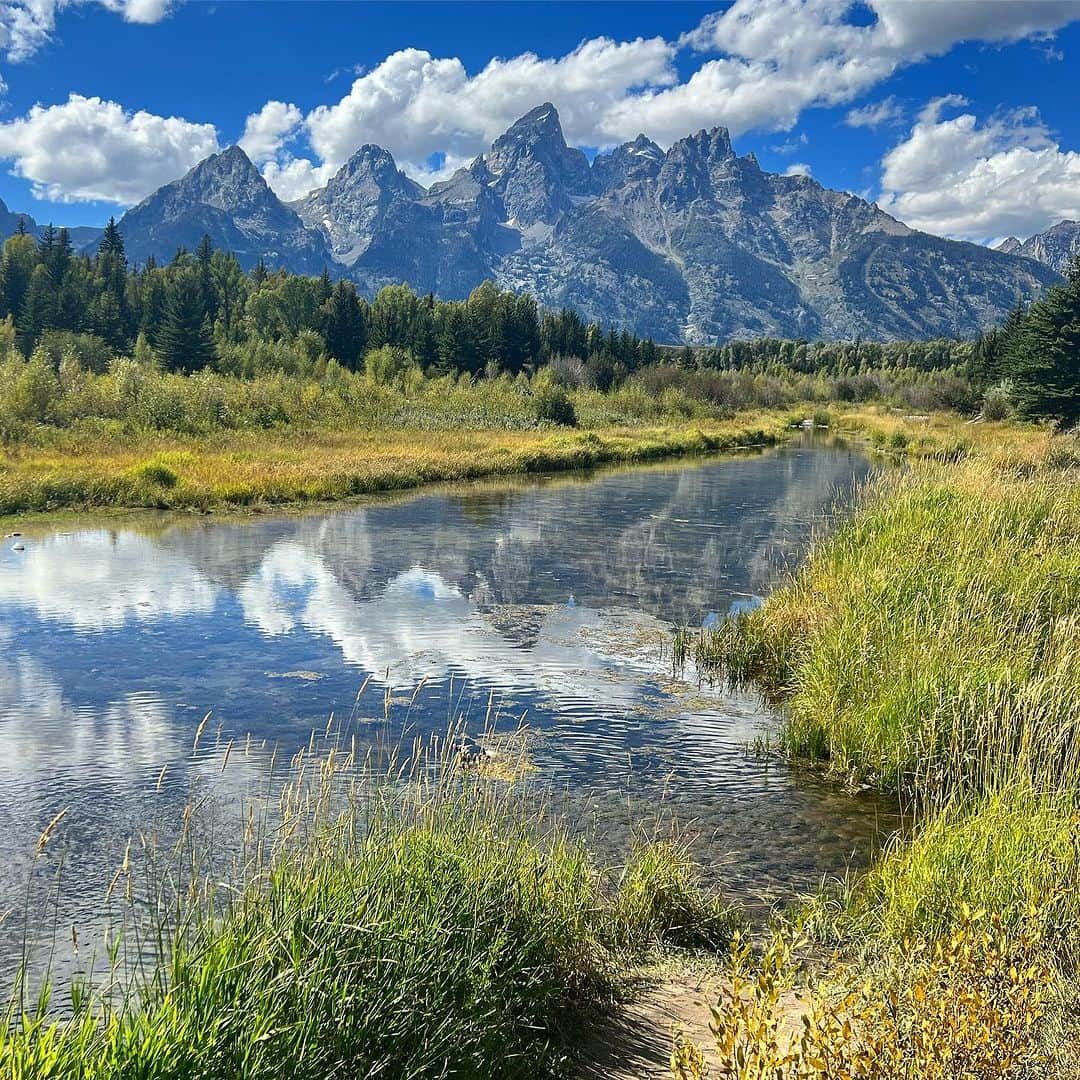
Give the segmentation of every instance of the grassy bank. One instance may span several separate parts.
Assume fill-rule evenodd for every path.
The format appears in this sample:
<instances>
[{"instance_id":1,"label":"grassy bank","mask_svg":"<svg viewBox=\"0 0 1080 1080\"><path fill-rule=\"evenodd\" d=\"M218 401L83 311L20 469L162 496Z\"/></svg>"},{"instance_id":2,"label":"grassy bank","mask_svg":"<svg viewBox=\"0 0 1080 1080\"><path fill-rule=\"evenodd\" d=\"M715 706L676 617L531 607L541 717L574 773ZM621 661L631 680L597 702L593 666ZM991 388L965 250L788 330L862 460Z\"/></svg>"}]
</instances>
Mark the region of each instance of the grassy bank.
<instances>
[{"instance_id":1,"label":"grassy bank","mask_svg":"<svg viewBox=\"0 0 1080 1080\"><path fill-rule=\"evenodd\" d=\"M770 443L784 431L791 416L824 415L830 394L843 394L847 401L889 402L901 412L946 407L955 401L947 373L892 368L846 379L777 368L767 372L686 370L674 364L658 364L600 388L572 366L545 366L534 374L476 376L426 373L415 365L377 374L351 372L322 357L295 371L269 370L247 377L205 369L191 375L164 372L150 359L115 358L104 370L86 370L73 353L57 358L40 351L27 361L14 351L0 362L0 515L80 507L169 507L202 509L337 500L357 494L481 476L580 468L616 462L635 462Z\"/></svg>"},{"instance_id":2,"label":"grassy bank","mask_svg":"<svg viewBox=\"0 0 1080 1080\"><path fill-rule=\"evenodd\" d=\"M851 520L815 547L804 567L760 608L700 638L696 650L700 667L737 684L756 684L783 706L782 748L795 757L818 763L843 783L874 785L902 795L915 821L912 834L895 838L877 864L838 893L826 894L810 906L803 931L847 955L854 968L821 977L807 997L818 1013L800 1046L773 1046L777 1076L833 1076L813 1062L856 1063L855 1076L1043 1076L1076 1060L1048 1018L1077 1015L1073 979L1080 942L1080 441L1016 428L1005 439L973 431L963 454L912 454L907 468L873 480ZM734 1046L749 1046L755 1017L722 1010ZM789 979L790 952L764 961L769 979ZM769 1002L754 992L755 1007L767 1014Z\"/></svg>"},{"instance_id":3,"label":"grassy bank","mask_svg":"<svg viewBox=\"0 0 1080 1080\"><path fill-rule=\"evenodd\" d=\"M560 429L429 431L391 429L363 430L272 430L253 432L221 432L198 436L139 434L116 438L106 433L54 432L46 445L23 444L0 451L0 515L68 508L115 506L206 509L339 500L366 493L404 489L430 482L586 468L604 464L641 462L775 443L782 433L784 418L776 414L756 414L731 420L581 431Z\"/></svg>"},{"instance_id":4,"label":"grassy bank","mask_svg":"<svg viewBox=\"0 0 1080 1080\"><path fill-rule=\"evenodd\" d=\"M730 908L699 890L694 868L681 850L665 842L640 846L620 870L599 869L581 845L567 837L520 784L497 782L459 768L453 755L418 755L376 778L340 751L305 761L302 751L280 800L257 800L236 819L244 834L224 874L222 859L209 852L198 801L189 806L176 847L152 857L128 848L109 893L126 897L125 931L95 983L40 996L35 987L18 987L0 1024L0 1074L13 1080L203 1077L207 1080L348 1077L545 1077L567 1073L567 1039L590 1009L611 1003L631 962L667 944L723 946L737 920ZM63 822L45 831L38 858L62 841Z\"/></svg>"}]
</instances>

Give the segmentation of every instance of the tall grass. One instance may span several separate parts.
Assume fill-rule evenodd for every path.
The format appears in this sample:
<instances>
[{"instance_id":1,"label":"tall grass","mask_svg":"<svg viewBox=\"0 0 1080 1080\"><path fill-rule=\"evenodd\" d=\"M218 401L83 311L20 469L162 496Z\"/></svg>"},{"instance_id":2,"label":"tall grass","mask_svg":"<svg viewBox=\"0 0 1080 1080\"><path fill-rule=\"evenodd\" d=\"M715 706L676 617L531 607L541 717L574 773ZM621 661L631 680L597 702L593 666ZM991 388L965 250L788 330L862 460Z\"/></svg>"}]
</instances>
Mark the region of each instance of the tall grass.
<instances>
[{"instance_id":1,"label":"tall grass","mask_svg":"<svg viewBox=\"0 0 1080 1080\"><path fill-rule=\"evenodd\" d=\"M220 859L203 850L197 808L185 812L183 834L142 893L132 891L135 963L124 965L118 948L105 981L73 984L65 1002L18 987L0 1027L0 1074L13 1080L156 1078L493 1077L553 1077L566 1072L566 1033L582 1010L611 1001L628 957L681 938L684 928L707 918L712 940L723 945L735 924L732 912L701 892L684 851L667 845L638 850L620 875L601 871L519 783L491 782L461 766L453 751L434 752L417 745L410 757L375 770L335 748L320 760L300 753L275 808L264 798L246 808L227 874ZM116 877L129 881L140 873L126 858Z\"/></svg>"},{"instance_id":2,"label":"tall grass","mask_svg":"<svg viewBox=\"0 0 1080 1080\"><path fill-rule=\"evenodd\" d=\"M738 682L755 682L784 706L783 745L791 755L820 761L842 780L875 785L904 795L918 822L913 835L895 839L879 863L849 888L841 903L819 913L847 933L897 945L913 933L943 933L965 902L1014 921L1035 905L1064 954L1076 951L1080 898L1080 540L1080 448L1075 437L1030 433L1005 445L981 444L959 462L921 461L873 480L851 520L815 547L805 566L761 607L698 641L698 667Z\"/></svg>"},{"instance_id":3,"label":"tall grass","mask_svg":"<svg viewBox=\"0 0 1080 1080\"><path fill-rule=\"evenodd\" d=\"M881 426L879 444L908 456L908 467L872 479L850 520L815 546L806 564L760 608L703 635L693 648L699 670L738 684L755 684L784 708L781 744L791 756L818 762L842 782L875 785L903 797L914 826L893 837L876 864L838 890L823 890L755 967L745 952L733 954L733 979L751 978L713 1013L722 1075L745 1077L973 1077L1073 1075L1075 1048L1066 1032L1080 1008L1075 982L1080 940L1080 439L1026 429L993 427L966 435L962 453L940 453L941 443L918 444L907 425ZM784 1034L782 994L797 978L793 956L809 939L839 947L855 964L806 977L796 1017L805 1013L800 1035ZM677 1043L671 1062L677 1077L702 1076L697 1049Z\"/></svg>"},{"instance_id":4,"label":"tall grass","mask_svg":"<svg viewBox=\"0 0 1080 1080\"><path fill-rule=\"evenodd\" d=\"M977 458L960 465L924 465L879 477L865 493L858 514L814 550L795 580L772 596L765 606L699 642L697 660L706 670L722 668L738 680L755 679L784 701L787 719L782 740L792 754L825 760L842 776L924 796L961 784L982 789L1005 769L1024 768L1041 783L1077 774L1080 677L1080 485L1069 472L1047 467L1029 475Z\"/></svg>"}]
</instances>

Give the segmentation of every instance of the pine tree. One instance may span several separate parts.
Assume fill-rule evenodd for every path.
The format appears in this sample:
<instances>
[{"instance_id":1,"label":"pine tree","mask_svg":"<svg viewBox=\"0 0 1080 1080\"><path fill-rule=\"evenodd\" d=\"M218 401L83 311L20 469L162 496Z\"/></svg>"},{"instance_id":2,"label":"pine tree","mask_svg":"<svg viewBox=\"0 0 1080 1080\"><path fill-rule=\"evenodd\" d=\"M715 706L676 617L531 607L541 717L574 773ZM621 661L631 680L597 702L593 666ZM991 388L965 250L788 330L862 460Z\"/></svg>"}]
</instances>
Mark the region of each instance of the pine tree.
<instances>
[{"instance_id":1,"label":"pine tree","mask_svg":"<svg viewBox=\"0 0 1080 1080\"><path fill-rule=\"evenodd\" d=\"M215 358L215 350L211 330L204 313L199 279L195 269L185 268L173 275L166 296L164 316L156 344L157 351L165 369L190 373L212 364Z\"/></svg>"},{"instance_id":2,"label":"pine tree","mask_svg":"<svg viewBox=\"0 0 1080 1080\"><path fill-rule=\"evenodd\" d=\"M325 316L324 338L329 355L351 370L357 369L366 343L366 327L361 306L353 284L340 280L333 287L329 298L324 306Z\"/></svg>"},{"instance_id":3,"label":"pine tree","mask_svg":"<svg viewBox=\"0 0 1080 1080\"><path fill-rule=\"evenodd\" d=\"M124 256L124 246L123 239L114 217L110 217L99 241L98 255L115 254L126 263Z\"/></svg>"},{"instance_id":4,"label":"pine tree","mask_svg":"<svg viewBox=\"0 0 1080 1080\"><path fill-rule=\"evenodd\" d=\"M1003 370L1013 382L1013 398L1020 415L1029 419L1052 418L1067 427L1080 423L1080 259L1068 271L1066 284L1051 289L1030 308L1019 324L1010 327L1010 334L1004 345Z\"/></svg>"},{"instance_id":5,"label":"pine tree","mask_svg":"<svg viewBox=\"0 0 1080 1080\"><path fill-rule=\"evenodd\" d=\"M217 316L217 297L212 269L213 249L211 238L208 234L204 234L195 252L195 261L198 274L199 285L204 318L210 321L212 325Z\"/></svg>"},{"instance_id":6,"label":"pine tree","mask_svg":"<svg viewBox=\"0 0 1080 1080\"><path fill-rule=\"evenodd\" d=\"M24 354L30 354L44 330L53 328L55 324L56 300L56 290L51 274L44 263L40 263L33 271L18 320L20 342L20 346Z\"/></svg>"},{"instance_id":7,"label":"pine tree","mask_svg":"<svg viewBox=\"0 0 1080 1080\"><path fill-rule=\"evenodd\" d=\"M23 228L5 242L3 250L4 309L18 320L22 312L23 304L33 271L38 262L37 246Z\"/></svg>"}]
</instances>

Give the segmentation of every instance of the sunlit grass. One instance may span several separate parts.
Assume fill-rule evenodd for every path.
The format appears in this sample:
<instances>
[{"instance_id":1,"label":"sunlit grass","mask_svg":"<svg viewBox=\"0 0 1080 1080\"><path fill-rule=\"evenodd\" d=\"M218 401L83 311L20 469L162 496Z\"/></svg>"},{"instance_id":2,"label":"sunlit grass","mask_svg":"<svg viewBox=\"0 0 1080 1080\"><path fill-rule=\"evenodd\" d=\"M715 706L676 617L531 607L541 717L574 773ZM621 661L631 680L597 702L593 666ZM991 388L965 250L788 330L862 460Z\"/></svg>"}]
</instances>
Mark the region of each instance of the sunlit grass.
<instances>
[{"instance_id":1,"label":"sunlit grass","mask_svg":"<svg viewBox=\"0 0 1080 1080\"><path fill-rule=\"evenodd\" d=\"M87 433L55 433L48 447L21 446L0 452L0 514L74 507L113 506L204 509L339 500L371 492L401 490L432 482L587 468L605 464L643 462L773 443L781 432L776 418L765 413L735 420L689 425L589 431L418 431L393 429L232 432L202 436L146 435L88 437Z\"/></svg>"},{"instance_id":2,"label":"sunlit grass","mask_svg":"<svg viewBox=\"0 0 1080 1080\"><path fill-rule=\"evenodd\" d=\"M653 950L674 945L725 947L738 921L733 909L703 891L684 849L670 843L642 844L622 871L598 868L581 842L571 839L521 772L492 779L470 768L451 737L359 762L343 742L319 756L300 750L278 798L254 797L239 813L224 855L205 846L225 823L201 826L202 798L188 804L174 848L127 851L108 893L125 900L124 918L99 977L54 988L23 970L0 1026L0 1075L14 1080L195 1077L218 1080L290 1077L540 1077L566 1074L568 1038L583 1014L614 1001L628 965ZM512 739L502 753L508 759L521 750Z\"/></svg>"}]
</instances>

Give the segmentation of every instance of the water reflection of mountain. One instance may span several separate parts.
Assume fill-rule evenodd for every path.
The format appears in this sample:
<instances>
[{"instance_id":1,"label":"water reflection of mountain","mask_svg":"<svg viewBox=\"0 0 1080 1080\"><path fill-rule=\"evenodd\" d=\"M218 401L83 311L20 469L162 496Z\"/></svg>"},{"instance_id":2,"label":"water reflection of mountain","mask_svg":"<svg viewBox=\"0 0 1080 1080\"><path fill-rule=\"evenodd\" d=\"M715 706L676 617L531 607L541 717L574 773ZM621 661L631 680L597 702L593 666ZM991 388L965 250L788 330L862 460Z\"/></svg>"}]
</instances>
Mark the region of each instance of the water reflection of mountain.
<instances>
[{"instance_id":1,"label":"water reflection of mountain","mask_svg":"<svg viewBox=\"0 0 1080 1080\"><path fill-rule=\"evenodd\" d=\"M710 610L725 610L733 597L766 591L780 566L800 551L823 510L867 470L863 459L844 451L795 451L697 467L618 473L588 483L472 491L454 495L430 495L394 505L368 507L324 516L177 529L163 535L157 546L186 561L204 578L232 592L249 580L282 543L313 556L355 600L372 600L392 581L416 566L433 573L479 605L565 603L570 596L592 608L628 607L668 621L700 620Z\"/></svg>"},{"instance_id":2,"label":"water reflection of mountain","mask_svg":"<svg viewBox=\"0 0 1080 1080\"><path fill-rule=\"evenodd\" d=\"M0 547L0 786L0 871L0 909L19 906L25 874L44 872L33 856L35 836L59 808L70 806L67 863L79 880L64 918L89 921L136 825L149 818L175 821L193 783L206 781L226 800L263 780L262 740L290 755L332 711L352 724L361 741L445 731L450 716L480 727L492 692L505 728L527 712L539 777L565 793L567 810L600 833L623 836L627 793L652 809L665 797L683 821L695 821L717 863L735 851L749 889L767 873L808 886L823 869L837 870L873 830L869 813L742 753L765 717L753 700L668 694L656 665L656 645L673 621L695 621L769 588L779 564L803 548L822 513L867 467L856 455L809 449L696 465L604 474L594 479L484 483L315 514L226 520L162 517L52 531L26 527L25 552ZM382 679L388 666L393 688L426 685L405 720L384 724ZM194 730L209 708L215 711L197 757L191 753ZM377 677L358 705L355 694L369 672ZM237 749L223 774L224 746L235 736ZM790 875L791 851L802 851L805 865Z\"/></svg>"}]
</instances>

